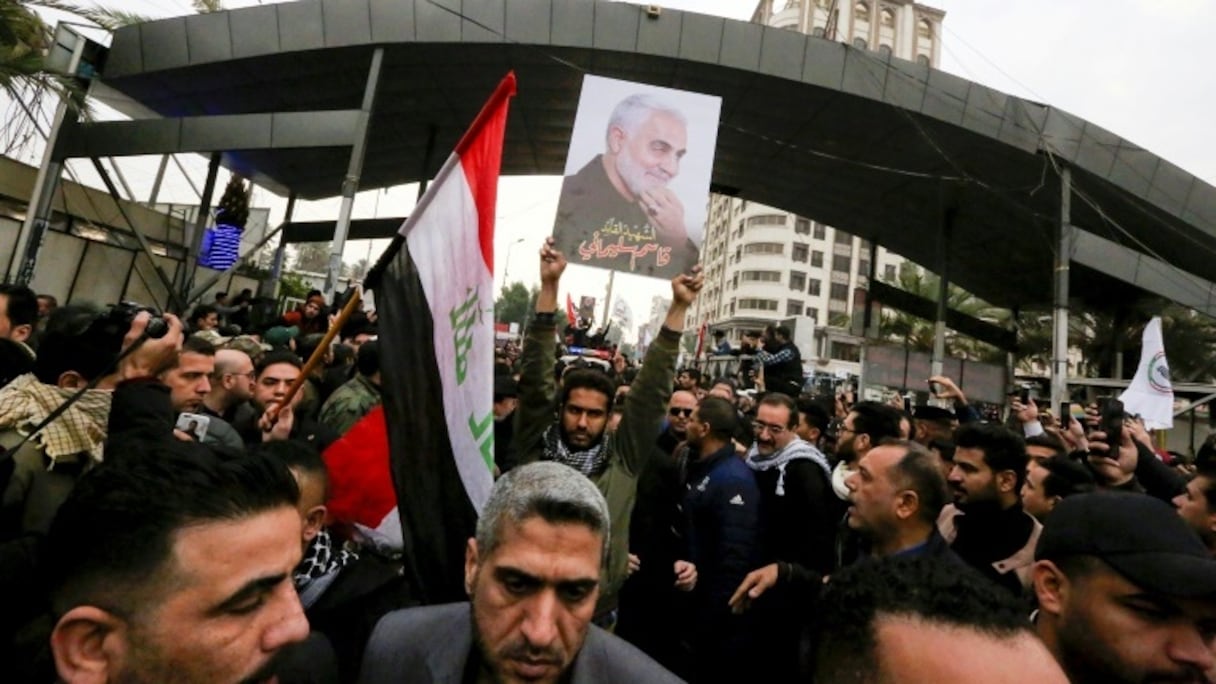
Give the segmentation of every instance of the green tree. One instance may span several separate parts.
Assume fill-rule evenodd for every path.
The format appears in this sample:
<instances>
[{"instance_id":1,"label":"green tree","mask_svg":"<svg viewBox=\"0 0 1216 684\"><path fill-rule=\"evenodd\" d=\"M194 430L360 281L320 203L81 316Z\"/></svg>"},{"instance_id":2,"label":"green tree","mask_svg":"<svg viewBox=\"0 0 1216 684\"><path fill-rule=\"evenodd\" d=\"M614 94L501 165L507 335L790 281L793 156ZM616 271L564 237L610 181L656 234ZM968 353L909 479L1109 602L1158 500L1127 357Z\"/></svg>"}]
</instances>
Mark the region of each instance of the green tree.
<instances>
[{"instance_id":1,"label":"green tree","mask_svg":"<svg viewBox=\"0 0 1216 684\"><path fill-rule=\"evenodd\" d=\"M529 312L534 308L536 299L539 293L539 288L534 286L529 290L525 284L517 281L506 286L495 302L495 317L499 322L516 323L523 325Z\"/></svg>"},{"instance_id":2,"label":"green tree","mask_svg":"<svg viewBox=\"0 0 1216 684\"><path fill-rule=\"evenodd\" d=\"M278 295L281 300L288 297L292 297L300 299L304 299L312 288L311 284L301 276L289 273L285 273L280 277Z\"/></svg>"},{"instance_id":3,"label":"green tree","mask_svg":"<svg viewBox=\"0 0 1216 684\"><path fill-rule=\"evenodd\" d=\"M237 173L233 173L217 205L216 212L217 223L222 223L243 229L247 222L249 214L250 187L246 185L244 178Z\"/></svg>"}]
</instances>

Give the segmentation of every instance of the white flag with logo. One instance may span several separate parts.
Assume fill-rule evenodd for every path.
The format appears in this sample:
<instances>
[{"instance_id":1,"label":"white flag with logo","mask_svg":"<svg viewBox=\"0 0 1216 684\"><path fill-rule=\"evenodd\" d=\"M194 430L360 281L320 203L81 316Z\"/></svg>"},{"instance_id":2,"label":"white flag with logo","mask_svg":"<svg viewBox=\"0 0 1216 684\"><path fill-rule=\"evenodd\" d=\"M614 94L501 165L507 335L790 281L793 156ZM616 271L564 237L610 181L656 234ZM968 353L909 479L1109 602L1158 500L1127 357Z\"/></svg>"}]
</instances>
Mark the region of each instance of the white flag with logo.
<instances>
[{"instance_id":1,"label":"white flag with logo","mask_svg":"<svg viewBox=\"0 0 1216 684\"><path fill-rule=\"evenodd\" d=\"M1136 373L1129 386L1119 397L1127 413L1140 415L1148 429L1169 429L1173 427L1173 411L1174 399L1161 331L1161 321L1159 317L1153 317L1143 332L1141 357Z\"/></svg>"}]
</instances>

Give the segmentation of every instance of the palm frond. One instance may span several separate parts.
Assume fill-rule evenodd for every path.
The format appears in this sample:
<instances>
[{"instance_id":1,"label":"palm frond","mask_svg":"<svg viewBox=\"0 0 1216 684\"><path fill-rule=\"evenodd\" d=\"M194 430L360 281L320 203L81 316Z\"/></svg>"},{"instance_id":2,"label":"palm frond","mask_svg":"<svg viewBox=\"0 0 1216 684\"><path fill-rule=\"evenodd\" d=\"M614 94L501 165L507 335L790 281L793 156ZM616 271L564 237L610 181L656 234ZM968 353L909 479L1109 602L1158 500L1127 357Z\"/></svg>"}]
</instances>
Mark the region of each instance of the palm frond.
<instances>
[{"instance_id":1,"label":"palm frond","mask_svg":"<svg viewBox=\"0 0 1216 684\"><path fill-rule=\"evenodd\" d=\"M151 17L137 13L124 10L95 5L82 5L64 0L22 0L27 7L38 7L66 12L87 20L106 30L113 31L124 26L150 21Z\"/></svg>"}]
</instances>

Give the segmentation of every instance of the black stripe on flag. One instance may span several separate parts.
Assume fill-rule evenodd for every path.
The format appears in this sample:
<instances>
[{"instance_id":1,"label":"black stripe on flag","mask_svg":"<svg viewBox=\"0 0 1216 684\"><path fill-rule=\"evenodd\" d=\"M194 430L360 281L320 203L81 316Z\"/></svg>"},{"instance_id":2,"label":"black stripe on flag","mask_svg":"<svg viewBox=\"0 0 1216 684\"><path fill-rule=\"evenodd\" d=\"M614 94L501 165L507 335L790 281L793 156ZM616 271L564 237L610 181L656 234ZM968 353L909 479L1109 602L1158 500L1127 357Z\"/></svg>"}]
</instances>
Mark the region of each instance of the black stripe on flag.
<instances>
[{"instance_id":1,"label":"black stripe on flag","mask_svg":"<svg viewBox=\"0 0 1216 684\"><path fill-rule=\"evenodd\" d=\"M426 605L467 600L463 576L466 541L474 535L477 517L457 469L445 419L442 384L434 351L432 314L414 262L403 243L377 283L378 333L381 352L382 394L388 429L391 468L401 516L405 573L414 597Z\"/></svg>"}]
</instances>

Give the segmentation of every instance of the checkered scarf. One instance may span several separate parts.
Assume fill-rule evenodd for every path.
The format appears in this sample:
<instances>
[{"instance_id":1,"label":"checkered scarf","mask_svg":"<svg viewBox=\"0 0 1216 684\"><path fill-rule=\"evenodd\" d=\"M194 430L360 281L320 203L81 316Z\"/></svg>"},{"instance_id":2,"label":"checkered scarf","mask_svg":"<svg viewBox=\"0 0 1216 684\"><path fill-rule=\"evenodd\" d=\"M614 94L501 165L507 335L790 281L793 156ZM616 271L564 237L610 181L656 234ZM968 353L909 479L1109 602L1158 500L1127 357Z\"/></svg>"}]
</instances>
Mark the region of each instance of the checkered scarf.
<instances>
[{"instance_id":1,"label":"checkered scarf","mask_svg":"<svg viewBox=\"0 0 1216 684\"><path fill-rule=\"evenodd\" d=\"M609 464L609 439L606 434L597 444L586 450L580 451L571 451L561 438L558 424L554 423L545 432L543 438L543 460L555 461L571 467L581 472L588 477L594 477L604 472Z\"/></svg>"},{"instance_id":2,"label":"checkered scarf","mask_svg":"<svg viewBox=\"0 0 1216 684\"><path fill-rule=\"evenodd\" d=\"M312 541L302 559L293 572L293 581L298 591L303 592L314 580L335 572L358 558L358 554L354 551L343 548L334 549L332 537L327 529L322 528Z\"/></svg>"},{"instance_id":3,"label":"checkered scarf","mask_svg":"<svg viewBox=\"0 0 1216 684\"><path fill-rule=\"evenodd\" d=\"M94 464L101 463L112 394L109 390L88 390L65 412L31 439L53 463L76 463L84 453ZM0 390L0 429L12 429L25 435L76 392L41 383L32 373L18 377Z\"/></svg>"}]
</instances>

